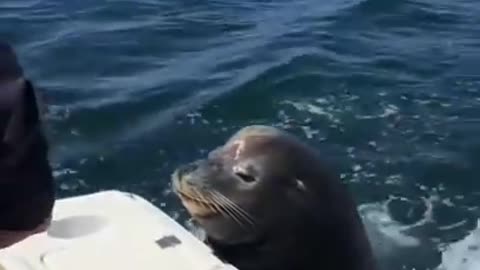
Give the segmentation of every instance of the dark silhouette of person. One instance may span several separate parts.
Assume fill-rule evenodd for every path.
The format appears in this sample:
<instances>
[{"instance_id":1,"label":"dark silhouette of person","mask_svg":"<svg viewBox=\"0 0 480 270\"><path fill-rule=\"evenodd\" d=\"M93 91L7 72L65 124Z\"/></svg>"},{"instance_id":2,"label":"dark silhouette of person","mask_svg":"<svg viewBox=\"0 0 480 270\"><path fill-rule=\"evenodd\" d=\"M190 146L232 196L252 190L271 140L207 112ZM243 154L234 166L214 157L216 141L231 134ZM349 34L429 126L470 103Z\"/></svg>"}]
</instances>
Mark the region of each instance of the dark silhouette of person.
<instances>
[{"instance_id":1,"label":"dark silhouette of person","mask_svg":"<svg viewBox=\"0 0 480 270\"><path fill-rule=\"evenodd\" d=\"M0 249L7 247L31 235L44 230L48 227L55 199L55 188L53 174L48 158L48 143L43 131L41 119L34 87L31 81L25 78L23 70L12 47L7 43L0 41Z\"/></svg>"}]
</instances>

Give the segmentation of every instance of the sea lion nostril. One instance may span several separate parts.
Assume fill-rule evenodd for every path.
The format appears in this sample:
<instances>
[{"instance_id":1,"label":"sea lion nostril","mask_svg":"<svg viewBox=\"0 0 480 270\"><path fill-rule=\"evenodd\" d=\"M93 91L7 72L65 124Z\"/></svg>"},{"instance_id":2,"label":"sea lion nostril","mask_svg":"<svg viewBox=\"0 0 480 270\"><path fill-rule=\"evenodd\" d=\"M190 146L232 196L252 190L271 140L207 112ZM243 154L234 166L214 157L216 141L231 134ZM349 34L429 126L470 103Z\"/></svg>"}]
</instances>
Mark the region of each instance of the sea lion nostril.
<instances>
[{"instance_id":1,"label":"sea lion nostril","mask_svg":"<svg viewBox=\"0 0 480 270\"><path fill-rule=\"evenodd\" d=\"M178 171L179 176L183 176L188 174L194 171L198 168L198 164L196 163L190 163L185 165L184 165L179 168Z\"/></svg>"}]
</instances>

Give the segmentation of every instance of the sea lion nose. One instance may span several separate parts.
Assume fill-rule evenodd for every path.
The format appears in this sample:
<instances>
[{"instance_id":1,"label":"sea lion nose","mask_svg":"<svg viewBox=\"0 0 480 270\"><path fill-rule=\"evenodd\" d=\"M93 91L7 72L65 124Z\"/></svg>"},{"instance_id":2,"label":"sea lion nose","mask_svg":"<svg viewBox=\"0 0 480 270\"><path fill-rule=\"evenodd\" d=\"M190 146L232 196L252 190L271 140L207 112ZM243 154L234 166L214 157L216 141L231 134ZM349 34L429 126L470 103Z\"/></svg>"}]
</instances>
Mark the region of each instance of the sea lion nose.
<instances>
[{"instance_id":1,"label":"sea lion nose","mask_svg":"<svg viewBox=\"0 0 480 270\"><path fill-rule=\"evenodd\" d=\"M178 168L178 173L181 178L184 176L189 174L197 169L198 169L198 163L194 162L193 163L189 163L181 166L181 167Z\"/></svg>"}]
</instances>

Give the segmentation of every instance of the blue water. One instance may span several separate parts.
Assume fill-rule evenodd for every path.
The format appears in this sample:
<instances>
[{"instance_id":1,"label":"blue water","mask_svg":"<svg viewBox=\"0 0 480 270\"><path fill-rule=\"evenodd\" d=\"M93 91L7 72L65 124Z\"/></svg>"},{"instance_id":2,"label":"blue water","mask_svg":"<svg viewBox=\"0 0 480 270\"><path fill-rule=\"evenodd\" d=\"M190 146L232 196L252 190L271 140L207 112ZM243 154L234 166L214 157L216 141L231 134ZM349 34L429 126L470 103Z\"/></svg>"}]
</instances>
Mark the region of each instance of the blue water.
<instances>
[{"instance_id":1,"label":"blue water","mask_svg":"<svg viewBox=\"0 0 480 270\"><path fill-rule=\"evenodd\" d=\"M439 247L461 238L474 227L479 214L480 192L480 2L473 0L337 0L325 1L309 0L277 1L255 0L238 1L148 0L143 1L43 0L1 0L0 5L0 38L10 41L15 47L27 74L39 87L42 95L47 129L52 145L52 163L55 167L60 197L108 189L118 189L139 193L181 221L187 217L170 190L168 183L171 172L178 164L198 158L222 142L236 130L248 124L267 124L282 127L307 140L335 164L344 181L349 184L359 204L389 201L388 208L393 219L404 226L427 220L412 233L425 244L420 248L430 254ZM399 269L428 269L440 263L437 256L416 257L399 253ZM433 210L426 216L429 202Z\"/></svg>"}]
</instances>

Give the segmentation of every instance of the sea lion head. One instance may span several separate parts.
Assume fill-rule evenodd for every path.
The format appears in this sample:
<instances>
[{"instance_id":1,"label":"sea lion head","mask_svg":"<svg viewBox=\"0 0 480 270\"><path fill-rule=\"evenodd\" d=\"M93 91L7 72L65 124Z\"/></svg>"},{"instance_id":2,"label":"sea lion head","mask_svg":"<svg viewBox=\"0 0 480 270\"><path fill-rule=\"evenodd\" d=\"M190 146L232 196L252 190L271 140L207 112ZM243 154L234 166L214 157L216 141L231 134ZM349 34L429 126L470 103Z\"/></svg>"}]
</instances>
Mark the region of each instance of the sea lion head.
<instances>
[{"instance_id":1,"label":"sea lion head","mask_svg":"<svg viewBox=\"0 0 480 270\"><path fill-rule=\"evenodd\" d=\"M311 164L318 164L316 155L310 148L291 135L276 128L268 126L255 125L245 127L232 136L225 144L209 153L208 157L179 167L173 174L173 188L188 211L213 240L228 244L234 244L258 240L264 237L275 228L292 225L297 220L299 224L305 221L306 216L317 216L312 211L323 211L312 206L318 202L319 192L323 193L322 188L328 189L329 181L322 181L330 177L323 168Z\"/></svg>"}]
</instances>

